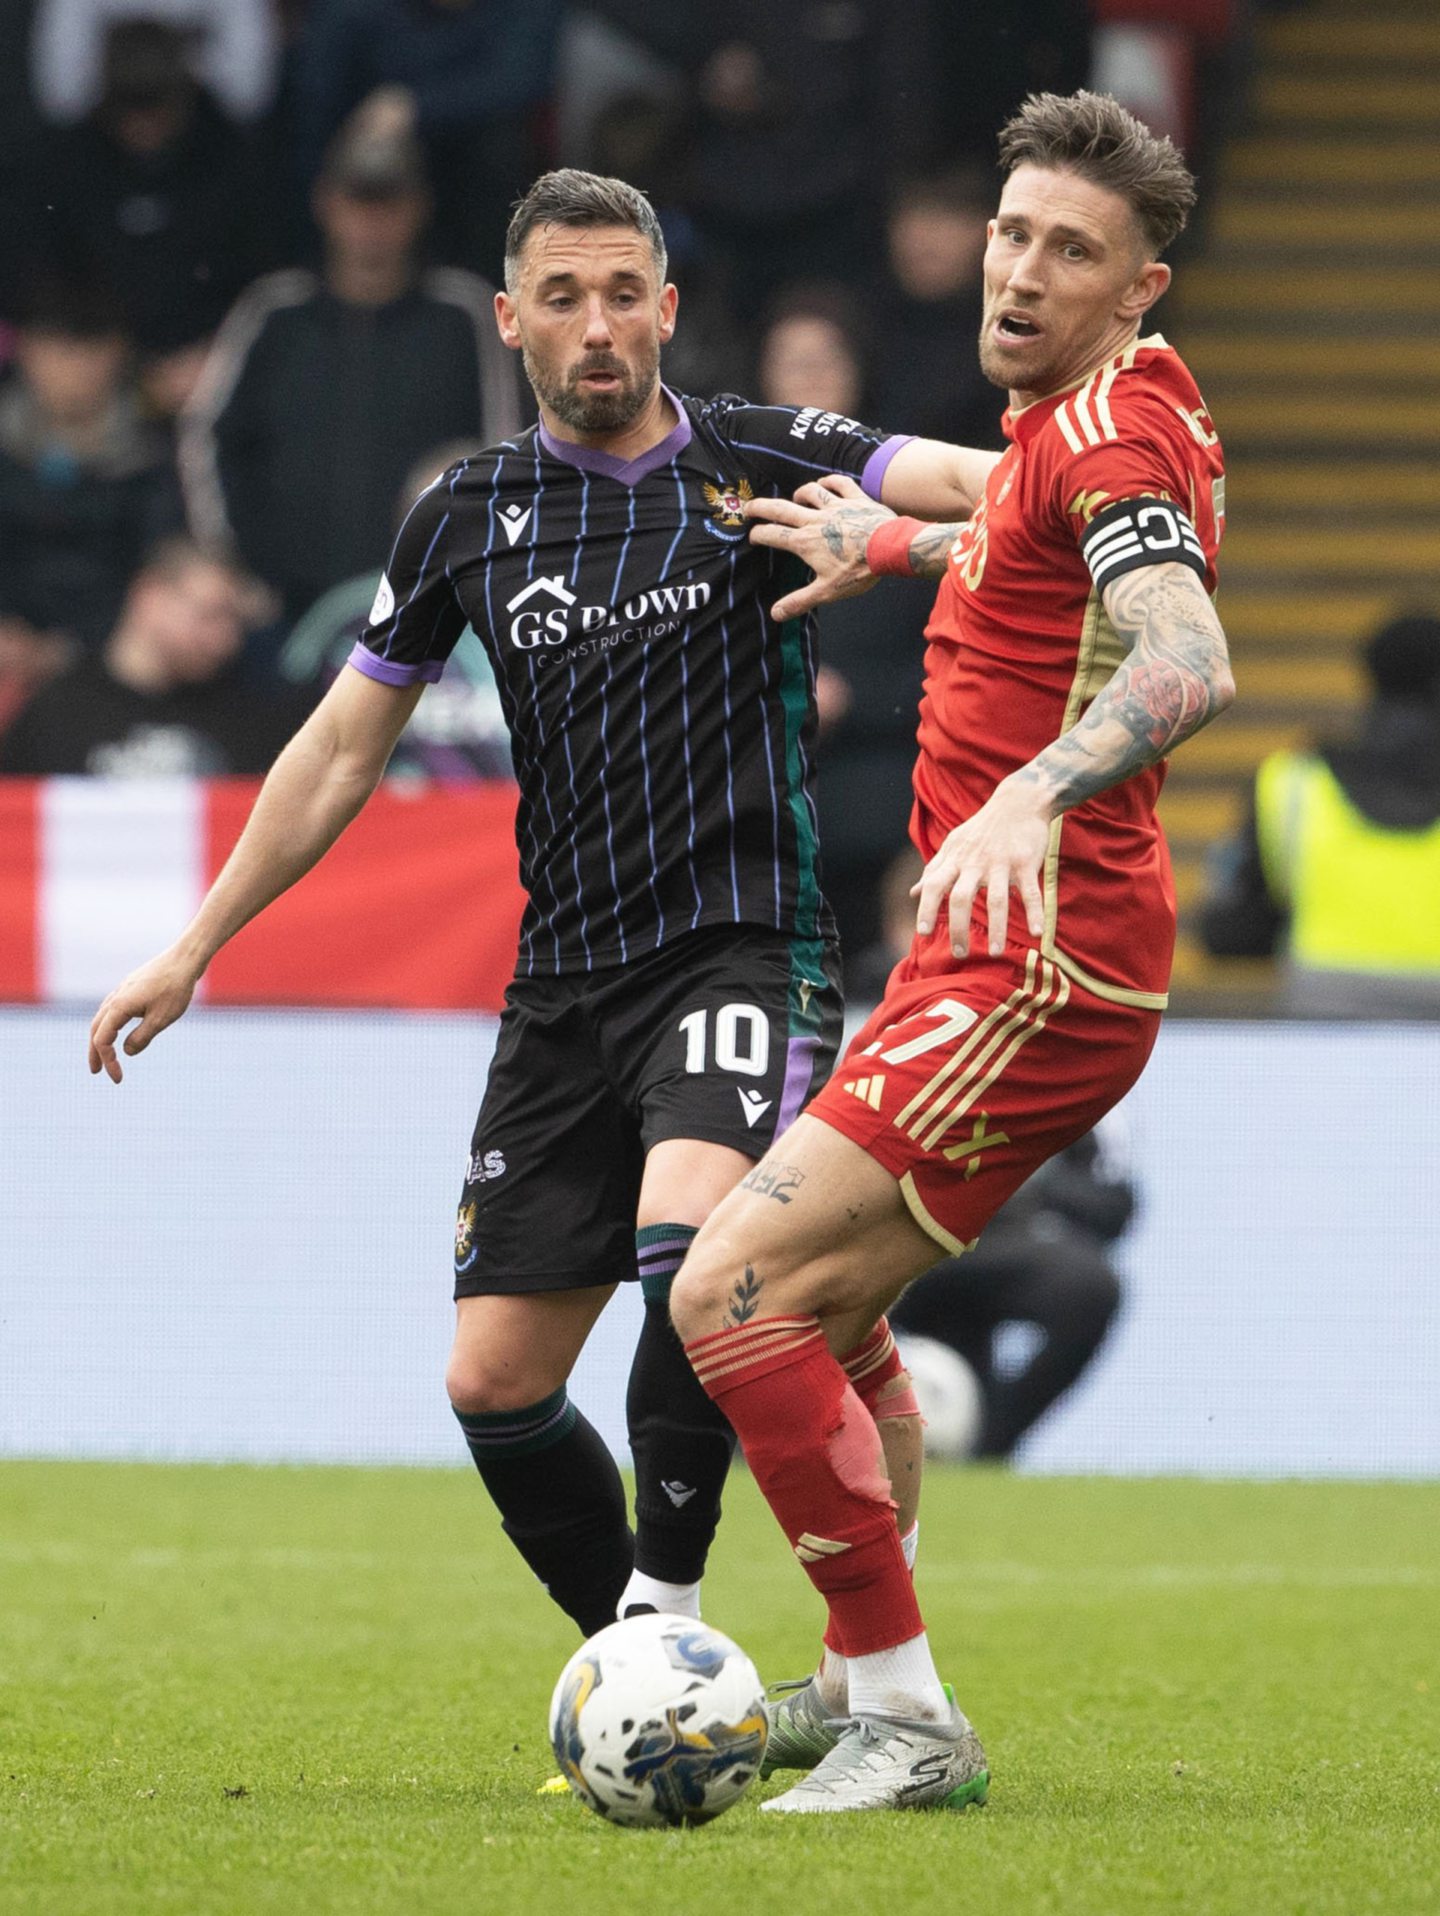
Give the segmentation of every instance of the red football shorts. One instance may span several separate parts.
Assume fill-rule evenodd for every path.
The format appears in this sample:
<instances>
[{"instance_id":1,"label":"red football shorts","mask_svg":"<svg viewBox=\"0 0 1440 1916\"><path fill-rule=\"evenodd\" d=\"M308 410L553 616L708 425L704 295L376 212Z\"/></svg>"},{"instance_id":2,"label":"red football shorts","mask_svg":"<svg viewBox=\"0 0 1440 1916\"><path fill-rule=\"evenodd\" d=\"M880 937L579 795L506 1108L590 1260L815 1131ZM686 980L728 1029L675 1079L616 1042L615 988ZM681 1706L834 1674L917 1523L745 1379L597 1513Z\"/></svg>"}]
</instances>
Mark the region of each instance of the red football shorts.
<instances>
[{"instance_id":1,"label":"red football shorts","mask_svg":"<svg viewBox=\"0 0 1440 1916\"><path fill-rule=\"evenodd\" d=\"M806 1110L850 1138L896 1178L917 1224L953 1255L971 1245L994 1213L1043 1162L1085 1134L1135 1083L1152 1049L1159 1026L1159 1012L1111 1002L1092 994L1035 951L1012 946L999 958L973 954L951 971L918 975L913 957L894 972L883 1000L855 1038L835 1074Z\"/></svg>"}]
</instances>

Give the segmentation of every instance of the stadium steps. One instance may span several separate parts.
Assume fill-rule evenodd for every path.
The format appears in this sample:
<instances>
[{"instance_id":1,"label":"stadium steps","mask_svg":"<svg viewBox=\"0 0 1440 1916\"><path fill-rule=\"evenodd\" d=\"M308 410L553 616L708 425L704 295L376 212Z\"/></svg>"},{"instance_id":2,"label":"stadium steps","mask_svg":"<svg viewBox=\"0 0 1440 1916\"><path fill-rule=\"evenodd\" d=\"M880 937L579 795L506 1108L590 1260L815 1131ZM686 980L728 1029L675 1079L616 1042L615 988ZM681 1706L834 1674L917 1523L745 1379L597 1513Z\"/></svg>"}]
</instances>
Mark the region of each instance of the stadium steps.
<instances>
[{"instance_id":1,"label":"stadium steps","mask_svg":"<svg viewBox=\"0 0 1440 1916\"><path fill-rule=\"evenodd\" d=\"M1343 728L1365 694L1356 646L1380 620L1403 609L1440 608L1440 0L1320 0L1259 21L1247 122L1226 148L1208 185L1204 257L1185 266L1173 297L1175 334L1216 418L1227 451L1227 526L1219 604L1233 648L1241 704L1175 756L1160 807L1174 851L1182 917L1174 1002L1193 1013L1265 1009L1270 1000L1269 966L1208 961L1189 932L1208 849L1240 820L1255 766L1268 750Z\"/></svg>"}]
</instances>

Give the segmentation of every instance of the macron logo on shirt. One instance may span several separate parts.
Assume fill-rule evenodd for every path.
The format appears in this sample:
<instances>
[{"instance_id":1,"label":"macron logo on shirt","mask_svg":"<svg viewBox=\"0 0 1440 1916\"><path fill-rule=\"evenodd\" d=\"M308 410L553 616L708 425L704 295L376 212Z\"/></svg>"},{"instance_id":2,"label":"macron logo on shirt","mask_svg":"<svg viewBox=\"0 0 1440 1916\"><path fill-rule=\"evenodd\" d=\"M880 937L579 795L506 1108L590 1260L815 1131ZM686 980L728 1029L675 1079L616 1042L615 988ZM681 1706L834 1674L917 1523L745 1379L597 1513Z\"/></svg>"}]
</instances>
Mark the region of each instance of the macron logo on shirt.
<instances>
[{"instance_id":1,"label":"macron logo on shirt","mask_svg":"<svg viewBox=\"0 0 1440 1916\"><path fill-rule=\"evenodd\" d=\"M369 616L368 624L377 625L390 618L395 608L395 596L387 575L382 576Z\"/></svg>"},{"instance_id":2,"label":"macron logo on shirt","mask_svg":"<svg viewBox=\"0 0 1440 1916\"><path fill-rule=\"evenodd\" d=\"M524 531L532 515L533 507L521 507L517 501L501 509L498 515L509 546L513 548Z\"/></svg>"}]
</instances>

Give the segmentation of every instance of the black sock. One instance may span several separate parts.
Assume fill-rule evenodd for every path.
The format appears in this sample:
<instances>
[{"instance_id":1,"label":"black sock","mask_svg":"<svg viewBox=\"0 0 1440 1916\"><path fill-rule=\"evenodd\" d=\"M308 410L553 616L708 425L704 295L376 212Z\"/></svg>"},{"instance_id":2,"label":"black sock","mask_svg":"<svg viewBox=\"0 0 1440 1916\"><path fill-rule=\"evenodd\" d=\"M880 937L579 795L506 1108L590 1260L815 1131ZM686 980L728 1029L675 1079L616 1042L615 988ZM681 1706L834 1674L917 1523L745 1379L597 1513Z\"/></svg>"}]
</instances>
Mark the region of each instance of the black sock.
<instances>
[{"instance_id":1,"label":"black sock","mask_svg":"<svg viewBox=\"0 0 1440 1916\"><path fill-rule=\"evenodd\" d=\"M615 1461L597 1432L569 1401L564 1386L539 1403L507 1414L456 1414L481 1477L502 1518L502 1528L553 1599L574 1620L586 1638L616 1619L617 1606L633 1566L634 1542L628 1523L624 1490Z\"/></svg>"},{"instance_id":2,"label":"black sock","mask_svg":"<svg viewBox=\"0 0 1440 1916\"><path fill-rule=\"evenodd\" d=\"M637 1253L645 1302L644 1321L631 1369L627 1398L627 1415L636 1482L636 1567L646 1575L677 1584L699 1583L720 1516L721 1494L736 1442L728 1421L700 1386L669 1317L669 1287L696 1232L689 1226L658 1224L636 1231Z\"/></svg>"}]
</instances>

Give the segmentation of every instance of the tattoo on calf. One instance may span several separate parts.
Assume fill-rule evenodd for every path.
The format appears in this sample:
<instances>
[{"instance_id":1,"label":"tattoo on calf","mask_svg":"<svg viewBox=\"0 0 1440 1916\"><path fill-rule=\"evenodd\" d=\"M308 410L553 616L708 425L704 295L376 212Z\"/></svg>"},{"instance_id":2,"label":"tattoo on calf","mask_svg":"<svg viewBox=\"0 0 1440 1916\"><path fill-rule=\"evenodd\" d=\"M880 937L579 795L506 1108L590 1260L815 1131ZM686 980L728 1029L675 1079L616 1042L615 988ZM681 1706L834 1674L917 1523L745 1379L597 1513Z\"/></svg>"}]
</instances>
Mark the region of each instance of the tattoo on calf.
<instances>
[{"instance_id":1,"label":"tattoo on calf","mask_svg":"<svg viewBox=\"0 0 1440 1916\"><path fill-rule=\"evenodd\" d=\"M730 1302L725 1315L726 1326L739 1326L749 1321L756 1313L763 1281L755 1275L753 1267L746 1264L744 1279L733 1286Z\"/></svg>"},{"instance_id":2,"label":"tattoo on calf","mask_svg":"<svg viewBox=\"0 0 1440 1916\"><path fill-rule=\"evenodd\" d=\"M757 1195L774 1199L784 1205L792 1202L793 1194L803 1182L805 1174L795 1166L771 1163L767 1160L755 1166L741 1182L741 1188L754 1191Z\"/></svg>"}]
</instances>

